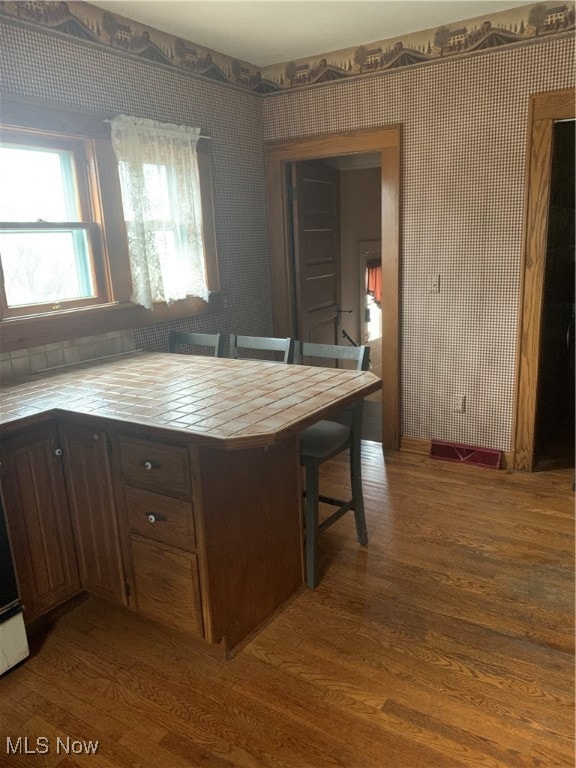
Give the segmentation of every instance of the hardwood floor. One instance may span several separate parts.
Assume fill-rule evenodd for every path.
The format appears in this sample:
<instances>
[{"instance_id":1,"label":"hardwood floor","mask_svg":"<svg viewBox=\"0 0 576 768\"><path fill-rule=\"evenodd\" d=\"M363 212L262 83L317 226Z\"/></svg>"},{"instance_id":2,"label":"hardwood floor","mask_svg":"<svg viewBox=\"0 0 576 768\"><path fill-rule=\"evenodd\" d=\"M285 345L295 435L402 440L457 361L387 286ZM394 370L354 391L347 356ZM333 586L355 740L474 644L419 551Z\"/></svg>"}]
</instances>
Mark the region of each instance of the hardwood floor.
<instances>
[{"instance_id":1,"label":"hardwood floor","mask_svg":"<svg viewBox=\"0 0 576 768\"><path fill-rule=\"evenodd\" d=\"M231 661L219 661L152 623L93 598L76 607L34 643L33 657L0 680L0 765L53 767L248 768L365 768L572 767L574 763L574 500L571 471L523 474L442 463L409 453L389 454L384 465L380 445L364 443L364 482L370 543L365 549L356 544L352 516L345 517L321 536L323 578L317 590L305 590ZM13 745L19 735L30 737L29 750L40 736L49 738L49 753L7 755L7 736ZM100 742L96 755L57 753L57 739ZM323 478L336 495L346 476L342 457L327 465Z\"/></svg>"}]
</instances>

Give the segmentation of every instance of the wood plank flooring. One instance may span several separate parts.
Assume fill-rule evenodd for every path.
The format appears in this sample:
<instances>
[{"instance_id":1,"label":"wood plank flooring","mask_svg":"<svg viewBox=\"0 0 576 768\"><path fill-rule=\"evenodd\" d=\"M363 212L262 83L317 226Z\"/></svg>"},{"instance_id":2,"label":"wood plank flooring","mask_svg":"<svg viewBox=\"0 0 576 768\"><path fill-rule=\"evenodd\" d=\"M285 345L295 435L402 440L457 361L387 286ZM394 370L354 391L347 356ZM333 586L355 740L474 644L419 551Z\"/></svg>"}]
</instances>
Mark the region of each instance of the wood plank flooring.
<instances>
[{"instance_id":1,"label":"wood plank flooring","mask_svg":"<svg viewBox=\"0 0 576 768\"><path fill-rule=\"evenodd\" d=\"M230 662L215 659L152 623L92 598L59 619L55 626L33 642L34 656L0 680L0 765L51 768L262 768L499 768L574 767L574 500L571 471L522 474L435 462L416 454L390 453L384 464L380 445L364 443L364 481L370 542L365 549L355 543L353 517L345 517L321 537L323 578L317 590L305 590ZM322 482L336 495L346 483L346 462L339 458L326 467ZM40 736L49 739L50 752L8 755L6 737L14 744L18 736L28 736L31 750ZM64 752L88 740L100 742L96 755Z\"/></svg>"}]
</instances>

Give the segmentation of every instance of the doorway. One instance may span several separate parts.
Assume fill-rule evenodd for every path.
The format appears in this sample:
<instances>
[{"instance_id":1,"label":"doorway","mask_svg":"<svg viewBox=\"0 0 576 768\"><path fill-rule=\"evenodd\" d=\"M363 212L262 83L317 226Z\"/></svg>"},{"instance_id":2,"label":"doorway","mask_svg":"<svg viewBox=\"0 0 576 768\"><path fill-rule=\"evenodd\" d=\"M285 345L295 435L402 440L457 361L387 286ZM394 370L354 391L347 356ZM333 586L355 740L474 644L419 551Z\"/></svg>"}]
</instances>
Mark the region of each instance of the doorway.
<instances>
[{"instance_id":1,"label":"doorway","mask_svg":"<svg viewBox=\"0 0 576 768\"><path fill-rule=\"evenodd\" d=\"M558 121L553 127L551 180L549 200L547 246L542 311L541 345L539 362L534 455L534 470L541 470L574 466L574 432L575 410L574 392L575 370L574 344L575 300L575 176L575 121Z\"/></svg>"},{"instance_id":2,"label":"doorway","mask_svg":"<svg viewBox=\"0 0 576 768\"><path fill-rule=\"evenodd\" d=\"M528 148L528 182L524 272L515 439L515 468L527 471L550 468L560 464L574 466L574 351L573 326L574 296L574 129L575 108L573 92L568 90L539 94L532 97Z\"/></svg>"},{"instance_id":3,"label":"doorway","mask_svg":"<svg viewBox=\"0 0 576 768\"><path fill-rule=\"evenodd\" d=\"M358 285L360 289L358 297L358 303L360 310L360 332L359 337L362 344L370 345L370 370L382 378L382 299L381 240L377 240L360 240L357 244ZM377 393L370 397L381 401L381 393Z\"/></svg>"},{"instance_id":4,"label":"doorway","mask_svg":"<svg viewBox=\"0 0 576 768\"><path fill-rule=\"evenodd\" d=\"M381 290L374 289L381 286L381 248L380 237L381 219L380 182L381 174L379 153L362 153L321 159L296 161L287 165L290 207L287 220L292 235L291 272L293 276L293 337L306 342L369 347L369 368L376 376L382 377ZM382 394L378 391L364 399L362 439L382 443ZM353 367L352 361L339 361L336 366Z\"/></svg>"},{"instance_id":5,"label":"doorway","mask_svg":"<svg viewBox=\"0 0 576 768\"><path fill-rule=\"evenodd\" d=\"M381 240L362 240L357 243L357 257L355 265L358 273L358 300L360 327L360 342L370 347L370 370L381 378L383 373L382 358L382 299ZM381 441L379 425L382 419L382 395L380 391L366 397L364 402L362 439L377 442Z\"/></svg>"},{"instance_id":6,"label":"doorway","mask_svg":"<svg viewBox=\"0 0 576 768\"><path fill-rule=\"evenodd\" d=\"M367 276L377 277L381 287L381 220L380 157L378 153L363 153L310 161L299 161L289 164L291 188L287 191L291 204L287 222L292 234L292 252L291 265L294 287L293 336L304 341L331 344L370 344L371 371L381 377L381 291L368 293Z\"/></svg>"},{"instance_id":7,"label":"doorway","mask_svg":"<svg viewBox=\"0 0 576 768\"><path fill-rule=\"evenodd\" d=\"M274 329L275 335L290 335L294 333L293 321L296 301L291 264L292 230L288 213L291 209L287 181L291 176L293 164L300 161L341 158L368 153L378 153L380 168L379 178L381 199L379 236L381 241L381 264L383 291L381 356L386 362L382 388L381 431L383 447L398 449L400 437L399 378L399 287L400 261L399 252L400 158L400 127L393 127L341 135L322 136L300 140L266 145L266 166L269 222L271 241L271 265Z\"/></svg>"}]
</instances>

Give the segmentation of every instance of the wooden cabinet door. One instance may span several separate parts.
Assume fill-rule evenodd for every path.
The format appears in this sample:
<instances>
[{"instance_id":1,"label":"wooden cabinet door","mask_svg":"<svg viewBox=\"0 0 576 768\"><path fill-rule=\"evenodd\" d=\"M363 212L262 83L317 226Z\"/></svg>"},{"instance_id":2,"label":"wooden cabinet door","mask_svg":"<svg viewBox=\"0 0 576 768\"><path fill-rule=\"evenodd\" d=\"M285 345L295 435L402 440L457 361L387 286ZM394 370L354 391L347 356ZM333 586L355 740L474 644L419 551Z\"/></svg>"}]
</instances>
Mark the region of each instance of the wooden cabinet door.
<instances>
[{"instance_id":1,"label":"wooden cabinet door","mask_svg":"<svg viewBox=\"0 0 576 768\"><path fill-rule=\"evenodd\" d=\"M131 536L131 544L136 590L137 611L142 614L173 628L179 629L203 639L203 632L197 560L196 555L137 536Z\"/></svg>"},{"instance_id":2,"label":"wooden cabinet door","mask_svg":"<svg viewBox=\"0 0 576 768\"><path fill-rule=\"evenodd\" d=\"M106 433L93 429L74 425L62 424L58 427L62 442L64 466L70 511L76 544L81 583L84 588L92 593L121 604L126 603L124 574L114 496Z\"/></svg>"},{"instance_id":3,"label":"wooden cabinet door","mask_svg":"<svg viewBox=\"0 0 576 768\"><path fill-rule=\"evenodd\" d=\"M80 584L57 430L56 424L46 424L6 439L2 443L1 481L8 527L12 545L20 593L25 609L24 615L27 622L40 616L79 591Z\"/></svg>"}]
</instances>

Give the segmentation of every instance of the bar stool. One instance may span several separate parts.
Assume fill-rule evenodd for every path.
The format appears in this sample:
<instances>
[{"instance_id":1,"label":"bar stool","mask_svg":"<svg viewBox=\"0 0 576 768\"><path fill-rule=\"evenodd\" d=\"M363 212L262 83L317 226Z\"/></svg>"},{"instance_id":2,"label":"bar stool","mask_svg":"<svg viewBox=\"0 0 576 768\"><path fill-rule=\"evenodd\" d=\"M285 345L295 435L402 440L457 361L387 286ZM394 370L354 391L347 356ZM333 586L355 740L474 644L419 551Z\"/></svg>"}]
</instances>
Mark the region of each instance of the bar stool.
<instances>
[{"instance_id":1,"label":"bar stool","mask_svg":"<svg viewBox=\"0 0 576 768\"><path fill-rule=\"evenodd\" d=\"M315 588L318 584L318 535L335 523L343 515L352 510L354 514L358 542L362 545L368 544L368 539L364 508L361 472L361 439L363 399L344 409L349 421L348 425L328 420L322 420L305 429L300 436L300 462L305 470L305 498L306 578L309 588ZM349 464L351 491L351 498L346 501L321 494L319 488L319 468L323 463L346 449L350 452ZM316 359L351 360L356 363L356 370L367 370L369 363L369 346L349 347L301 342L297 341L295 347L295 363L303 364L304 359ZM335 511L319 524L319 502L336 507Z\"/></svg>"}]
</instances>

